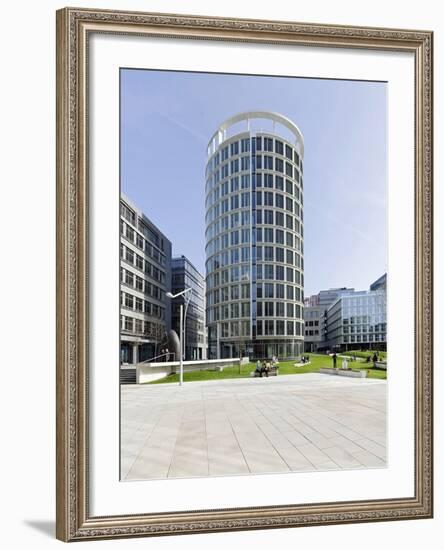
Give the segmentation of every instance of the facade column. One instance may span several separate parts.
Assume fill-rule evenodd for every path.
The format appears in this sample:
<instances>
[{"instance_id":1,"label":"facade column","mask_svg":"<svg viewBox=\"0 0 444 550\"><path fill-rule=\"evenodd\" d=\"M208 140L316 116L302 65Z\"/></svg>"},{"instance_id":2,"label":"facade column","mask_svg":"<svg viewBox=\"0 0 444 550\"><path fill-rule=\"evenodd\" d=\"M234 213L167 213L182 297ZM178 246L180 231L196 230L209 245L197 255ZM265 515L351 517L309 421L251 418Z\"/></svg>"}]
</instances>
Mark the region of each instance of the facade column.
<instances>
[{"instance_id":1,"label":"facade column","mask_svg":"<svg viewBox=\"0 0 444 550\"><path fill-rule=\"evenodd\" d=\"M132 348L132 362L133 364L137 364L139 362L138 351L138 345L137 343L133 343Z\"/></svg>"}]
</instances>

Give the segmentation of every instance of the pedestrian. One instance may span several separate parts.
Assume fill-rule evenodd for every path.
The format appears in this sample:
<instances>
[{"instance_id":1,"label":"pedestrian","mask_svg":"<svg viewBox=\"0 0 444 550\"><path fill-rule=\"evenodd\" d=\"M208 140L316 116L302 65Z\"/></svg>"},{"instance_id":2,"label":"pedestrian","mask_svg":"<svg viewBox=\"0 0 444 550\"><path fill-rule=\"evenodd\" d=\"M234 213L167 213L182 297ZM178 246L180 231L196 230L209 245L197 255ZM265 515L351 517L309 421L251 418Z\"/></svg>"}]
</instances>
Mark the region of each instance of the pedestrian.
<instances>
[{"instance_id":1,"label":"pedestrian","mask_svg":"<svg viewBox=\"0 0 444 550\"><path fill-rule=\"evenodd\" d=\"M372 359L373 361L373 368L376 368L376 364L378 360L378 357L376 352L375 351Z\"/></svg>"},{"instance_id":2,"label":"pedestrian","mask_svg":"<svg viewBox=\"0 0 444 550\"><path fill-rule=\"evenodd\" d=\"M333 368L335 368L336 370L337 356L335 352L334 352L332 356L333 362Z\"/></svg>"},{"instance_id":3,"label":"pedestrian","mask_svg":"<svg viewBox=\"0 0 444 550\"><path fill-rule=\"evenodd\" d=\"M261 363L260 360L258 360L256 366L255 373L257 373L261 378L262 376L261 367Z\"/></svg>"}]
</instances>

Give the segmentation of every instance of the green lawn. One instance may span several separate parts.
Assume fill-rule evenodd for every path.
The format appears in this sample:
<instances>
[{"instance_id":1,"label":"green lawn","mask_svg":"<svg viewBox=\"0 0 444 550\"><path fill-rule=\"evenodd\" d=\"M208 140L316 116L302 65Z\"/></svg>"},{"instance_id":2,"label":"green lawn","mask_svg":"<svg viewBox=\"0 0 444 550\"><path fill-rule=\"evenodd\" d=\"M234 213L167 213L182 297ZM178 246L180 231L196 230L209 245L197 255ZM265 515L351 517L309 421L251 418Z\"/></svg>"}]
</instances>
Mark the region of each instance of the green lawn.
<instances>
[{"instance_id":1,"label":"green lawn","mask_svg":"<svg viewBox=\"0 0 444 550\"><path fill-rule=\"evenodd\" d=\"M234 378L247 378L255 368L255 363L249 363L242 366L239 374L239 367L226 367L222 372L210 370L189 372L184 372L184 382L225 379ZM279 375L297 374L301 374L313 372L319 372L320 367L333 367L333 362L330 356L315 354L308 354L310 358L310 364L299 367L294 367L295 361L279 362ZM362 363L351 363L350 366L357 369L364 369L368 371L367 378L373 378L386 379L386 371L373 369L371 363ZM173 374L149 383L148 384L178 383L179 379L179 374ZM337 366L341 367L341 361L338 357Z\"/></svg>"}]
</instances>

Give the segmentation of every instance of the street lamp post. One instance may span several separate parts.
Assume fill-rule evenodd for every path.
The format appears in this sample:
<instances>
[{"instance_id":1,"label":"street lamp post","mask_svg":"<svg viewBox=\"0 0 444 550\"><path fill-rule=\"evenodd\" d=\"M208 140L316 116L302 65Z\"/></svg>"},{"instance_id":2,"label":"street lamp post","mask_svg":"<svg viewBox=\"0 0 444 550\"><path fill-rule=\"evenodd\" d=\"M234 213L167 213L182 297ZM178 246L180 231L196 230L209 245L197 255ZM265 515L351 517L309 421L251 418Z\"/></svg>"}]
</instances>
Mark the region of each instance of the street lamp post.
<instances>
[{"instance_id":1,"label":"street lamp post","mask_svg":"<svg viewBox=\"0 0 444 550\"><path fill-rule=\"evenodd\" d=\"M180 326L179 330L180 334L179 336L180 354L180 364L179 381L179 385L183 385L183 355L184 351L183 342L183 327L185 324L183 309L183 304L180 304ZM182 291L174 295L170 292L166 292L166 296L172 299L174 299L180 296L184 295L189 291L193 289L187 288ZM186 317L187 307L185 309L185 315ZM188 306L189 300L186 305Z\"/></svg>"}]
</instances>

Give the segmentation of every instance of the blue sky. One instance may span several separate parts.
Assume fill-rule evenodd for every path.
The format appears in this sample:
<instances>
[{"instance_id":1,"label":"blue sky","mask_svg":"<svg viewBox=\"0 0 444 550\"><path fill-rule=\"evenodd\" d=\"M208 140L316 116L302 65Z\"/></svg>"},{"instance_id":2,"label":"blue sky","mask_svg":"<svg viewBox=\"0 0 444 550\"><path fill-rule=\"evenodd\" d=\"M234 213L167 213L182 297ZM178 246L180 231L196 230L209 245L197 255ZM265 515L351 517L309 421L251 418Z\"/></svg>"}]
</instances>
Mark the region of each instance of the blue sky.
<instances>
[{"instance_id":1,"label":"blue sky","mask_svg":"<svg viewBox=\"0 0 444 550\"><path fill-rule=\"evenodd\" d=\"M305 296L330 287L345 286L365 289L386 270L387 261L386 146L386 83L373 82L175 72L123 69L121 73L121 189L173 242L173 255L184 254L205 274L205 207L204 202L206 149L208 141L221 122L239 112L257 110L276 111L291 119L301 129L305 144L304 167L304 223Z\"/></svg>"}]
</instances>

